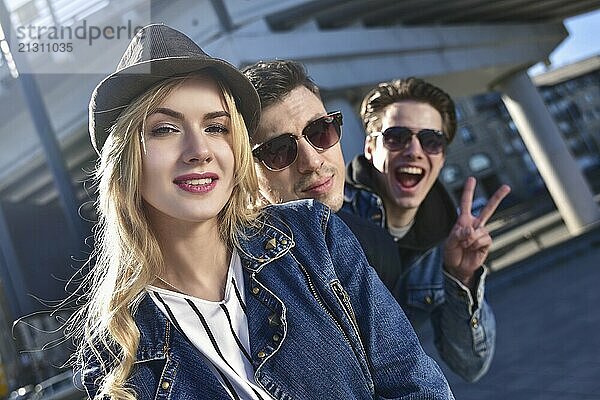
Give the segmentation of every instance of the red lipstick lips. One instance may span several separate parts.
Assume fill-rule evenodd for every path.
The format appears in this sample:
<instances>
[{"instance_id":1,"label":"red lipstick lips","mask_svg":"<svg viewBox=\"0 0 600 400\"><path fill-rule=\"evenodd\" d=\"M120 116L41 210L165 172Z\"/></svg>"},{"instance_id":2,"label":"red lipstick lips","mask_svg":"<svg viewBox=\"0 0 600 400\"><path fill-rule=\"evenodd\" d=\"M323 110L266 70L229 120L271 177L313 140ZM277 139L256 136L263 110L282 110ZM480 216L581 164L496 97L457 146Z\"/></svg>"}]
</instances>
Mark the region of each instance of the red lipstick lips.
<instances>
[{"instance_id":1,"label":"red lipstick lips","mask_svg":"<svg viewBox=\"0 0 600 400\"><path fill-rule=\"evenodd\" d=\"M187 174L176 177L173 181L179 188L185 191L190 193L201 194L207 193L214 189L216 185L219 178L218 175L210 172L205 172L203 173L197 173Z\"/></svg>"}]
</instances>

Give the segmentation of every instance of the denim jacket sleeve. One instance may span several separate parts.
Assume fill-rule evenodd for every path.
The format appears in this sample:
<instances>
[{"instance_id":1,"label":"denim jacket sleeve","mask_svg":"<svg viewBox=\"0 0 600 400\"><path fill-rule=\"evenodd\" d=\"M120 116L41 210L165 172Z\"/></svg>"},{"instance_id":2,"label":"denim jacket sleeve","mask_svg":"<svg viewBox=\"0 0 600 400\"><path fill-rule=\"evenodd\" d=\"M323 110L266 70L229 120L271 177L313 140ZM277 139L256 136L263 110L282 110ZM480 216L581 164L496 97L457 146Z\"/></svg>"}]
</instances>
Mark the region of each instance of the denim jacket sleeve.
<instances>
[{"instance_id":1,"label":"denim jacket sleeve","mask_svg":"<svg viewBox=\"0 0 600 400\"><path fill-rule=\"evenodd\" d=\"M347 292L353 315L357 325L360 337L365 349L374 386L374 399L454 399L448 384L437 363L425 354L410 323L401 308L383 284L367 261L357 240L348 228L333 212L327 222L325 235L335 270L342 286Z\"/></svg>"},{"instance_id":2,"label":"denim jacket sleeve","mask_svg":"<svg viewBox=\"0 0 600 400\"><path fill-rule=\"evenodd\" d=\"M478 298L474 299L469 289L444 270L444 285L446 301L434 311L431 318L435 337L435 345L442 358L454 372L467 381L472 382L476 381L486 373L491 363L495 348L496 327L494 315L491 308L484 298L485 279L487 275L487 268L482 266L478 284L475 293Z\"/></svg>"}]
</instances>

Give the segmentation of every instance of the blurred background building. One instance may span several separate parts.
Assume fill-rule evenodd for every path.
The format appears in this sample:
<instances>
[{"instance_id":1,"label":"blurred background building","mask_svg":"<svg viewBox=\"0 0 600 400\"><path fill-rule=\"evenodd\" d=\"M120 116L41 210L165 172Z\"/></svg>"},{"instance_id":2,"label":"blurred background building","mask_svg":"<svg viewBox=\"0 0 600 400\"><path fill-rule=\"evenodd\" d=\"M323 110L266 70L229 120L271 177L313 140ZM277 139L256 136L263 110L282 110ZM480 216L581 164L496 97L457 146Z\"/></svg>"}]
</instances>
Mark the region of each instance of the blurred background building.
<instances>
[{"instance_id":1,"label":"blurred background building","mask_svg":"<svg viewBox=\"0 0 600 400\"><path fill-rule=\"evenodd\" d=\"M476 176L481 185L478 190L480 204L495 192L500 183L508 183L512 188L511 197L500 206L507 208L519 203L539 212L554 206L543 180L502 100L500 92L491 91L486 93L457 99L456 106L459 126L456 138L449 149L447 159L441 175L443 181L458 201L462 192L462 184L465 178L471 175ZM569 150L594 193L599 193L600 187L600 56L595 56L537 75L533 79Z\"/></svg>"},{"instance_id":2,"label":"blurred background building","mask_svg":"<svg viewBox=\"0 0 600 400\"><path fill-rule=\"evenodd\" d=\"M68 310L52 315L48 311L66 296L67 281L84 264L91 249L90 230L94 220L94 190L89 180L97 156L89 143L87 127L87 105L94 86L115 67L128 41L99 40L76 51L19 52L19 47L45 40L30 33L15 41L19 27L80 27L136 26L161 21L185 32L211 55L221 57L240 67L263 59L288 58L303 62L321 88L326 107L344 112L343 152L347 160L362 150L364 137L357 110L364 93L379 82L409 76L420 76L443 88L456 98L460 129L448 156L441 178L457 196L467 175L478 177L477 204L483 204L501 183L509 183L515 190L503 204L507 215L517 207L532 214L557 207L573 236L599 221L598 210L592 196L599 188L600 105L598 56L539 76L532 81L525 71L544 59L568 36L563 19L599 8L596 1L462 0L437 1L433 0L198 0L0 0L0 49L0 245L0 365L9 389L54 376L68 353L68 343L60 343L60 325ZM48 345L49 350L24 352Z\"/></svg>"}]
</instances>

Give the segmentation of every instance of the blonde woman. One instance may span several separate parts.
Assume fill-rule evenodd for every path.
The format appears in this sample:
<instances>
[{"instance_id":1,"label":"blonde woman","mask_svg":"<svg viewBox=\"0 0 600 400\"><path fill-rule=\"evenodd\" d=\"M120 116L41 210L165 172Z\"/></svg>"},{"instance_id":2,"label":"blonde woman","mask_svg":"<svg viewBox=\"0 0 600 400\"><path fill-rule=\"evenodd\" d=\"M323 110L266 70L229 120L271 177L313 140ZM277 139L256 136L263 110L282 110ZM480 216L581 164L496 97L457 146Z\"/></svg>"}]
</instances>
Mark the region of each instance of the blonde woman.
<instances>
[{"instance_id":1,"label":"blonde woman","mask_svg":"<svg viewBox=\"0 0 600 400\"><path fill-rule=\"evenodd\" d=\"M164 25L149 25L135 36L116 71L96 87L90 105L90 132L93 145L100 155L98 211L100 218L96 233L95 265L84 283L85 304L69 323L77 342L76 368L81 370L88 395L95 399L355 399L378 398L444 399L453 398L446 381L435 362L425 355L407 319L367 263L360 247L345 225L320 203L308 201L261 209L257 207L257 185L247 133L256 128L260 106L255 90L242 74L226 62L208 56L183 34Z\"/></svg>"}]
</instances>

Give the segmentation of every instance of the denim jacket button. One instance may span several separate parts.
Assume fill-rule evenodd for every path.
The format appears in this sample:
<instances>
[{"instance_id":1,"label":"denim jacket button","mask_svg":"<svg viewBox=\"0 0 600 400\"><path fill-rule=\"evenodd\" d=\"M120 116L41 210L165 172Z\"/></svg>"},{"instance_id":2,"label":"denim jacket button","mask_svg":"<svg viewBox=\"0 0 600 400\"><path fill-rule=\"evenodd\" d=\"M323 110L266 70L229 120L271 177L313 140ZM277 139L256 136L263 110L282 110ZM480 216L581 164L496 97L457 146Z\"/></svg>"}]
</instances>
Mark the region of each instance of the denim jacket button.
<instances>
[{"instance_id":1,"label":"denim jacket button","mask_svg":"<svg viewBox=\"0 0 600 400\"><path fill-rule=\"evenodd\" d=\"M478 321L479 322L477 318L475 317L474 316L471 320L471 324L473 328L477 329L479 325Z\"/></svg>"},{"instance_id":2,"label":"denim jacket button","mask_svg":"<svg viewBox=\"0 0 600 400\"><path fill-rule=\"evenodd\" d=\"M270 326L277 326L281 325L281 322L278 315L277 314L273 314L268 317L268 321Z\"/></svg>"},{"instance_id":3,"label":"denim jacket button","mask_svg":"<svg viewBox=\"0 0 600 400\"><path fill-rule=\"evenodd\" d=\"M429 305L433 303L433 301L432 297L427 295L424 299L425 303Z\"/></svg>"},{"instance_id":4,"label":"denim jacket button","mask_svg":"<svg viewBox=\"0 0 600 400\"><path fill-rule=\"evenodd\" d=\"M256 295L260 292L260 288L256 287L255 287L253 288L252 289L252 293Z\"/></svg>"},{"instance_id":5,"label":"denim jacket button","mask_svg":"<svg viewBox=\"0 0 600 400\"><path fill-rule=\"evenodd\" d=\"M264 351L259 351L257 354L258 357L262 359L263 358L267 355L266 354Z\"/></svg>"},{"instance_id":6,"label":"denim jacket button","mask_svg":"<svg viewBox=\"0 0 600 400\"><path fill-rule=\"evenodd\" d=\"M283 239L280 241L282 245L287 245L288 243L289 242L285 239Z\"/></svg>"},{"instance_id":7,"label":"denim jacket button","mask_svg":"<svg viewBox=\"0 0 600 400\"><path fill-rule=\"evenodd\" d=\"M276 342L278 342L280 340L280 336L278 334L274 334L276 335L273 335L272 339Z\"/></svg>"},{"instance_id":8,"label":"denim jacket button","mask_svg":"<svg viewBox=\"0 0 600 400\"><path fill-rule=\"evenodd\" d=\"M170 383L167 381L163 381L161 384L161 388L166 390L167 389L170 387Z\"/></svg>"},{"instance_id":9,"label":"denim jacket button","mask_svg":"<svg viewBox=\"0 0 600 400\"><path fill-rule=\"evenodd\" d=\"M275 238L272 238L266 242L264 246L265 250L271 250L275 248L277 243L277 242Z\"/></svg>"}]
</instances>

